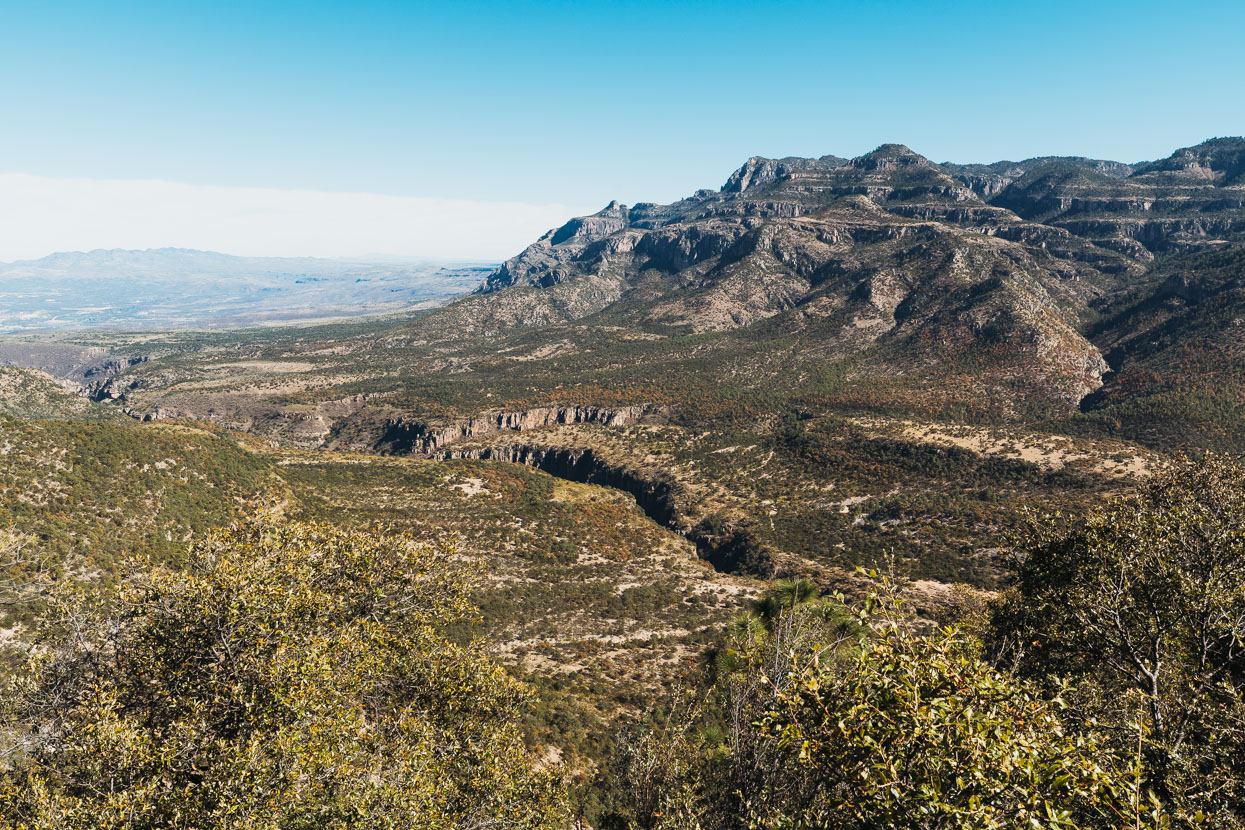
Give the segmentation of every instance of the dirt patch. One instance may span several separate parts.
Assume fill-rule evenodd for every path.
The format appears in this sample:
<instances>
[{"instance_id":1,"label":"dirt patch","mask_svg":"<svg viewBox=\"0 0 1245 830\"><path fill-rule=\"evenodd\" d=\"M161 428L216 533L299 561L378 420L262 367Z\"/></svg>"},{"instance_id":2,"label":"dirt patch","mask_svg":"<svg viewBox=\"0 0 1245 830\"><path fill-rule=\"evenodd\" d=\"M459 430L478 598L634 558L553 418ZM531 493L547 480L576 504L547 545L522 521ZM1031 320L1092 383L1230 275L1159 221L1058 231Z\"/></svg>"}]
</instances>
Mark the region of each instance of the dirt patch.
<instances>
[{"instance_id":1,"label":"dirt patch","mask_svg":"<svg viewBox=\"0 0 1245 830\"><path fill-rule=\"evenodd\" d=\"M1022 434L1001 430L960 425L922 424L904 420L890 421L874 419L857 419L857 423L868 428L889 427L908 440L956 447L989 456L1009 458L1032 463L1046 470L1057 471L1072 463L1087 462L1102 474L1123 478L1142 477L1150 472L1156 460L1153 455L1139 448L1113 442L1088 442L1061 435Z\"/></svg>"},{"instance_id":2,"label":"dirt patch","mask_svg":"<svg viewBox=\"0 0 1245 830\"><path fill-rule=\"evenodd\" d=\"M465 495L469 497L481 494L487 494L491 492L485 487L483 479L469 477L451 485L451 489L455 489L459 490Z\"/></svg>"}]
</instances>

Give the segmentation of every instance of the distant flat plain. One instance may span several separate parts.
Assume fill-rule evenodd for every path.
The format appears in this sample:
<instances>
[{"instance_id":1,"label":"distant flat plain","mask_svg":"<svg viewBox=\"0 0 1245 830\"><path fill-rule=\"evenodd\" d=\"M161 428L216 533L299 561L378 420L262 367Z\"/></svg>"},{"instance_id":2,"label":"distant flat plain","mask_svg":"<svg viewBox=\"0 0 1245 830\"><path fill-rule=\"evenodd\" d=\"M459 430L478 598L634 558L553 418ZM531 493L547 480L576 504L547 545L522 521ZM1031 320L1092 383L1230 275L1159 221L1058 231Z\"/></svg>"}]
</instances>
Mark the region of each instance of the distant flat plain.
<instances>
[{"instance_id":1,"label":"distant flat plain","mask_svg":"<svg viewBox=\"0 0 1245 830\"><path fill-rule=\"evenodd\" d=\"M213 252L168 248L139 251L117 250L59 253L35 260L0 264L0 335L63 330L213 328L298 322L432 307L475 288L492 269L490 263L386 259L352 261L306 258L237 257Z\"/></svg>"}]
</instances>

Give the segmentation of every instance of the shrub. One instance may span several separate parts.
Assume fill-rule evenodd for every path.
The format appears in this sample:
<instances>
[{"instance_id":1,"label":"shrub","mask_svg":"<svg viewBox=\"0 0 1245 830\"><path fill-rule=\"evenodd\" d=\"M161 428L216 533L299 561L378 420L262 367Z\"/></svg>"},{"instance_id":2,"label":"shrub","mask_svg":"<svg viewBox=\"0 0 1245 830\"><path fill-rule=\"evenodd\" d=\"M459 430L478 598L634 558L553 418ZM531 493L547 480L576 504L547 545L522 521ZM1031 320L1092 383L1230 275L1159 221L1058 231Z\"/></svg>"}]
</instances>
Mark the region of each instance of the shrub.
<instances>
[{"instance_id":1,"label":"shrub","mask_svg":"<svg viewBox=\"0 0 1245 830\"><path fill-rule=\"evenodd\" d=\"M1148 785L1187 820L1237 826L1245 819L1245 468L1213 454L1200 461L1184 461L1151 479L1139 492L1094 512L1070 531L1051 530L1037 536L1020 564L1018 580L995 619L997 642L1017 649L1019 670L1035 678L1065 677L1076 682L1077 716L1106 724L1122 746L1140 743Z\"/></svg>"},{"instance_id":2,"label":"shrub","mask_svg":"<svg viewBox=\"0 0 1245 830\"><path fill-rule=\"evenodd\" d=\"M450 644L438 630L467 613L469 582L452 562L451 552L399 538L372 538L323 526L262 517L206 537L193 546L184 572L155 568L129 578L106 603L63 597L53 600L54 618L44 627L32 676L9 690L3 716L9 763L0 797L0 824L27 828L214 827L540 828L561 826L562 796L556 771L532 765L515 724L526 690L472 650Z\"/></svg>"},{"instance_id":3,"label":"shrub","mask_svg":"<svg viewBox=\"0 0 1245 830\"><path fill-rule=\"evenodd\" d=\"M926 634L913 629L886 583L852 616L840 603L818 595L805 580L784 580L757 603L755 614L737 620L711 661L712 684L702 706L651 712L646 724L620 732L609 774L619 783L602 827L717 830L856 830L926 828L1107 828L1167 826L1162 807L1141 787L1133 758L1111 750L1094 730L1078 731L1061 720L1062 698L1044 696L1041 689L997 671L982 658L979 642L950 628Z\"/></svg>"}]
</instances>

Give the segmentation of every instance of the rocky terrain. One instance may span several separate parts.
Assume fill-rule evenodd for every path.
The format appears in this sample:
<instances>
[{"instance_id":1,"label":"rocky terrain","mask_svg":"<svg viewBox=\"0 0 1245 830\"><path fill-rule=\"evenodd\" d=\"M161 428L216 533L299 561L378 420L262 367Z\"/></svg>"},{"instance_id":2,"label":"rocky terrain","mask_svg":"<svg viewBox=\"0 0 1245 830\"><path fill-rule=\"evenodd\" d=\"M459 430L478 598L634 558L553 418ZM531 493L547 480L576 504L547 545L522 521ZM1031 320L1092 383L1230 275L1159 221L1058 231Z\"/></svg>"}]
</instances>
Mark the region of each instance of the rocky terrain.
<instances>
[{"instance_id":1,"label":"rocky terrain","mask_svg":"<svg viewBox=\"0 0 1245 830\"><path fill-rule=\"evenodd\" d=\"M749 159L720 187L669 205L618 205L554 229L498 268L471 272L478 290L447 305L384 316L241 329L29 332L0 341L0 541L41 556L8 564L11 582L46 574L91 585L120 580L140 557L177 566L194 536L257 509L364 530L444 538L481 579L472 597L481 618L445 633L459 642L474 641L537 690L538 706L524 725L530 742L584 771L609 754L604 738L615 719L642 712L698 671L706 649L774 577L808 576L820 589L859 597L858 565L906 578L903 606L917 617L947 622L1005 583L1036 518L1047 530L1124 492L1183 452L1245 451L1245 139L1216 139L1145 165L1062 157L980 165L938 164L896 144L856 158ZM0 621L0 661L32 630L35 608L10 605Z\"/></svg>"},{"instance_id":2,"label":"rocky terrain","mask_svg":"<svg viewBox=\"0 0 1245 830\"><path fill-rule=\"evenodd\" d=\"M93 397L140 420L199 419L299 449L518 461L574 480L610 484L631 493L654 520L694 542L706 559L762 573L837 568L896 552L918 575L990 583L997 571L990 552L1028 504L1066 507L1117 489L1167 452L1205 448L1245 450L1244 353L1245 139L1213 139L1156 162L1133 164L1083 158L1042 158L982 165L938 164L901 145L885 145L859 158L749 159L718 190L702 190L674 204L617 204L554 229L484 277L476 292L444 307L407 317L281 329L59 338L57 367ZM1049 446L1060 446L1058 464L1047 463Z\"/></svg>"},{"instance_id":3,"label":"rocky terrain","mask_svg":"<svg viewBox=\"0 0 1245 830\"><path fill-rule=\"evenodd\" d=\"M1135 165L1080 158L1044 158L984 165L938 165L900 145L886 145L858 159L749 159L719 191L704 191L671 206L612 204L594 216L576 219L549 233L492 273L474 297L423 323L425 332L438 317L454 321L457 331L496 333L509 327L610 316L634 326L664 325L702 331L742 328L773 317L786 335L810 332L826 360L850 362L849 378L908 377L937 396L958 363L973 363L967 382L979 396L994 396L1000 415L1019 415L1032 400L1066 411L1098 408L1131 396L1121 369L1136 367L1156 316L1142 310L1172 305L1159 350L1187 350L1189 338L1239 361L1241 242L1245 235L1245 140L1216 138L1156 162Z\"/></svg>"},{"instance_id":4,"label":"rocky terrain","mask_svg":"<svg viewBox=\"0 0 1245 830\"><path fill-rule=\"evenodd\" d=\"M542 472L486 460L436 460L270 447L235 433L174 421L135 422L110 406L67 391L46 373L0 366L0 546L6 557L16 548L30 555L0 560L0 575L19 584L43 578L108 585L150 562L179 563L188 540L258 509L370 531L379 528L452 543L458 558L475 563L482 619L454 636L480 641L495 658L541 687L547 713L529 725L542 740L555 733L564 746L591 748L604 732L602 723L644 706L654 693L682 677L712 634L762 589L754 579L716 572L689 541L655 523L618 482L574 483ZM6 602L0 609L0 670L11 671L24 657L12 647L33 630L38 604Z\"/></svg>"}]
</instances>

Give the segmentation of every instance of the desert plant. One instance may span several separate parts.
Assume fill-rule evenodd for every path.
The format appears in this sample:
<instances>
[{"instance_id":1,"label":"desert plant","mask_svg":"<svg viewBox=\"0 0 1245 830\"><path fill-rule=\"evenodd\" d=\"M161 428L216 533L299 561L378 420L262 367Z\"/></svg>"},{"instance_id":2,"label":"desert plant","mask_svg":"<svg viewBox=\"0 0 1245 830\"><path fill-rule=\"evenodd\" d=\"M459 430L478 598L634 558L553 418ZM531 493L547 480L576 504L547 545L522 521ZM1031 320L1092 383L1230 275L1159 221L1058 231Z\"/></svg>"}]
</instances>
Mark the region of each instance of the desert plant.
<instances>
[{"instance_id":1,"label":"desert plant","mask_svg":"<svg viewBox=\"0 0 1245 830\"><path fill-rule=\"evenodd\" d=\"M455 647L438 632L447 623L468 613L470 583L448 549L263 516L206 536L191 548L185 571L147 568L124 581L115 595L96 601L80 595L54 596L30 677L7 690L3 715L6 766L0 796L0 824L31 828L235 827L536 828L560 826L563 799L557 769L533 764L515 724L526 690L471 648Z\"/></svg>"},{"instance_id":2,"label":"desert plant","mask_svg":"<svg viewBox=\"0 0 1245 830\"><path fill-rule=\"evenodd\" d=\"M1191 821L1221 821L1232 827L1245 818L1245 469L1224 457L1210 455L1198 461L1185 460L1154 476L1139 492L1094 512L1069 530L1049 521L1023 555L1016 584L994 620L998 650L1011 652L1020 671L1034 678L1064 677L1075 682L1078 716L1110 727L1121 746L1130 746L1140 737L1147 785Z\"/></svg>"}]
</instances>

